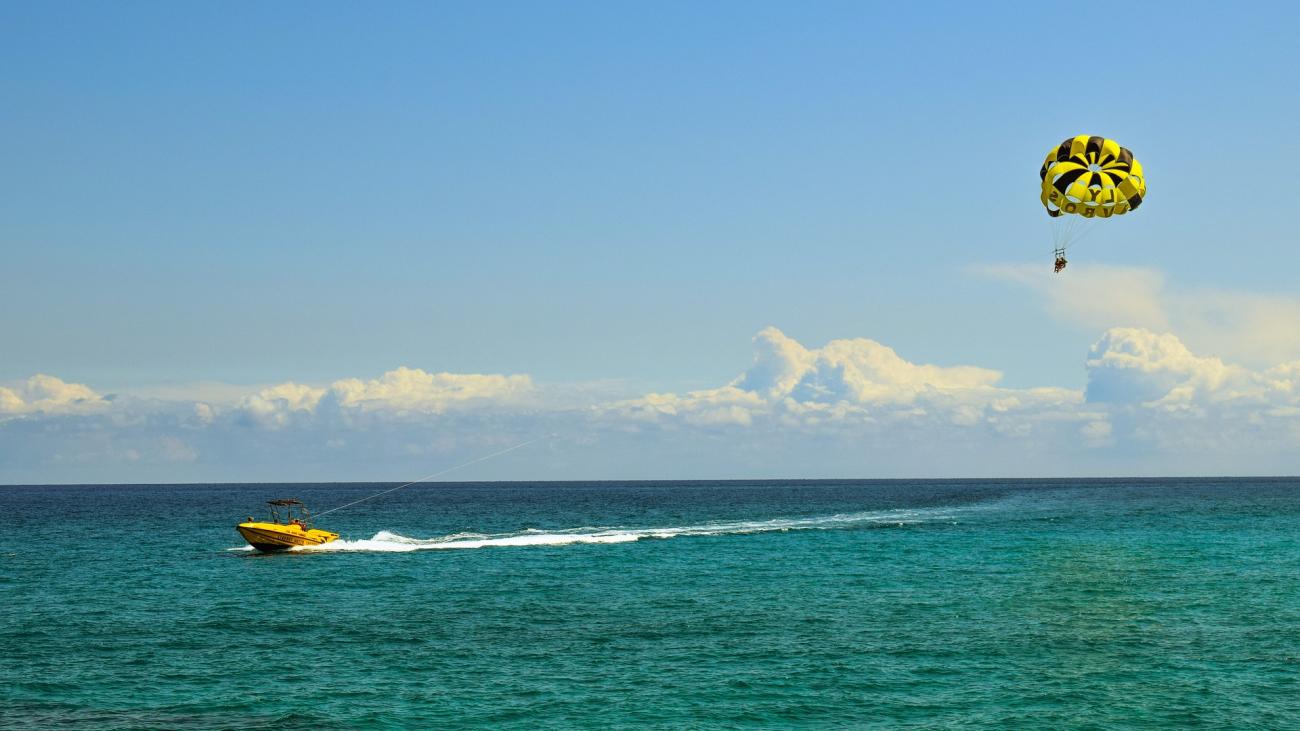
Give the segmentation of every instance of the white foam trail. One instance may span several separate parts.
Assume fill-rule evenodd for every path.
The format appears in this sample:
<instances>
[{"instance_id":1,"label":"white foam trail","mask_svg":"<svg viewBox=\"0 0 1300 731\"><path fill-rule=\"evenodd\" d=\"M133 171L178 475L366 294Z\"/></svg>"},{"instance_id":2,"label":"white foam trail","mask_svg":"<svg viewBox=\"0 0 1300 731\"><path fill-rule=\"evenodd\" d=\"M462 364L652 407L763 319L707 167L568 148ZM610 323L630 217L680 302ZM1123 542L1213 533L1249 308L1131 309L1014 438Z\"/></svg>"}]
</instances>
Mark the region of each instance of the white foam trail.
<instances>
[{"instance_id":1,"label":"white foam trail","mask_svg":"<svg viewBox=\"0 0 1300 731\"><path fill-rule=\"evenodd\" d=\"M664 539L686 536L713 536L808 530L829 530L874 525L905 525L953 518L961 509L953 508L864 512L818 517L708 523L690 526L653 528L609 528L587 527L553 531L530 529L512 533L498 534L460 533L426 539L411 538L383 530L370 539L356 540L338 540L324 545L291 549L298 551L345 551L404 552L425 550L473 549L489 547L550 546L576 544L608 544L634 542L643 539Z\"/></svg>"}]
</instances>

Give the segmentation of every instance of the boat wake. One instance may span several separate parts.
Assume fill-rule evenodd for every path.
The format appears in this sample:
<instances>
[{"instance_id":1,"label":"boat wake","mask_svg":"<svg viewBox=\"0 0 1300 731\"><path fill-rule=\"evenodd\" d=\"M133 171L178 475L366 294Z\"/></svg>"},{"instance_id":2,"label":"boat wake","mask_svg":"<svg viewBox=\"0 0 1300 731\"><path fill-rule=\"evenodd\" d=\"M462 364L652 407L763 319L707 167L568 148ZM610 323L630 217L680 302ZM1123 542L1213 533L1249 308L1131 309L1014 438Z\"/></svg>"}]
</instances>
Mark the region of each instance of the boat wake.
<instances>
[{"instance_id":1,"label":"boat wake","mask_svg":"<svg viewBox=\"0 0 1300 731\"><path fill-rule=\"evenodd\" d=\"M290 550L305 552L404 552L428 550L474 549L492 547L560 546L572 544L609 544L635 542L644 539L666 539L691 536L719 536L793 531L849 529L853 528L903 526L928 522L951 521L961 510L960 508L875 511L802 518L783 518L760 521L717 522L677 527L619 528L586 527L560 530L528 529L516 532L495 534L459 533L425 539L412 538L382 530L370 539L354 540L339 540L316 546L299 546Z\"/></svg>"}]
</instances>

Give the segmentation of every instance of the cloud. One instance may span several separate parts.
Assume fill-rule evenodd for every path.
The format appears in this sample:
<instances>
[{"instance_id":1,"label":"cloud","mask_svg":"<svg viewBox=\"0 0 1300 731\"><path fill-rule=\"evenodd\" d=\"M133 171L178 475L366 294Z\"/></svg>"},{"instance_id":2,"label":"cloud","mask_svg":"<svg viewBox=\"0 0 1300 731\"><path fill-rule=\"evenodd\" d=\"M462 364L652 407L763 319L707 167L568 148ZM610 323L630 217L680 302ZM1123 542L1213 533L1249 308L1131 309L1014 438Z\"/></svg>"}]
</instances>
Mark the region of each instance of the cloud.
<instances>
[{"instance_id":1,"label":"cloud","mask_svg":"<svg viewBox=\"0 0 1300 731\"><path fill-rule=\"evenodd\" d=\"M1091 349L1087 363L1089 378L1087 397L1088 402L1107 402L1167 410L1183 409L1194 406L1203 409L1216 409L1220 418L1232 415L1251 417L1263 412L1288 413L1300 404L1300 360L1283 363L1260 371L1225 363L1218 358L1194 355L1176 336L1132 328L1116 328L1107 332Z\"/></svg>"},{"instance_id":2,"label":"cloud","mask_svg":"<svg viewBox=\"0 0 1300 731\"><path fill-rule=\"evenodd\" d=\"M207 426L212 424L215 420L215 413L211 405L203 402L196 402L193 406L193 421L195 426Z\"/></svg>"},{"instance_id":3,"label":"cloud","mask_svg":"<svg viewBox=\"0 0 1300 731\"><path fill-rule=\"evenodd\" d=\"M52 414L89 413L106 407L108 403L105 398L85 385L66 382L56 377L43 374L37 374L12 387L0 387L0 418L28 414Z\"/></svg>"},{"instance_id":4,"label":"cloud","mask_svg":"<svg viewBox=\"0 0 1300 731\"><path fill-rule=\"evenodd\" d=\"M1088 381L1084 389L1003 387L999 371L974 365L917 363L881 343L861 337L808 346L771 326L753 336L753 359L737 377L716 387L681 393L652 392L630 397L605 383L595 390L536 384L526 375L436 373L400 367L374 378L344 378L323 386L290 382L248 389L236 398L208 383L190 398L103 397L89 387L42 374L0 391L0 481L103 481L115 474L126 480L404 479L545 435L542 445L511 454L518 466L484 465L466 478L885 476L1232 473L1283 472L1300 444L1300 358L1255 369L1198 351L1172 332L1129 325L1105 330L1083 355Z\"/></svg>"},{"instance_id":5,"label":"cloud","mask_svg":"<svg viewBox=\"0 0 1300 731\"><path fill-rule=\"evenodd\" d=\"M1271 468L1292 471L1290 455L1300 446L1300 361L1289 361L1259 371L1228 363L1214 357L1196 355L1172 334L1159 334L1137 328L1118 328L1108 331L1089 353L1087 399L1089 406L1104 406L1113 427L1113 445L1137 452L1180 454L1199 459L1217 458L1221 465L1237 464L1269 454L1284 466ZM1246 471L1259 472L1261 462Z\"/></svg>"},{"instance_id":6,"label":"cloud","mask_svg":"<svg viewBox=\"0 0 1300 731\"><path fill-rule=\"evenodd\" d=\"M1169 329L1164 275L1154 270L1093 265L1072 264L1065 275L1056 275L1040 265L1023 264L978 265L971 269L974 273L1015 283L1030 289L1043 297L1050 313L1057 318L1094 331L1116 326L1140 327L1160 331Z\"/></svg>"},{"instance_id":7,"label":"cloud","mask_svg":"<svg viewBox=\"0 0 1300 731\"><path fill-rule=\"evenodd\" d=\"M263 389L241 400L236 408L245 421L263 426L277 428L287 426L295 417L308 418L323 413L334 416L379 412L397 415L440 414L452 409L500 405L518 401L532 394L534 387L530 376L519 375L429 373L419 369L401 367L383 374L380 378L365 381L354 378L337 380L325 389L289 382Z\"/></svg>"},{"instance_id":8,"label":"cloud","mask_svg":"<svg viewBox=\"0 0 1300 731\"><path fill-rule=\"evenodd\" d=\"M349 379L337 381L330 387L327 396L340 408L352 408L364 411L409 411L438 414L456 406L497 404L513 400L531 393L533 389L531 377L523 375L428 373L422 370L402 367L386 373L380 378L368 381Z\"/></svg>"},{"instance_id":9,"label":"cloud","mask_svg":"<svg viewBox=\"0 0 1300 731\"><path fill-rule=\"evenodd\" d=\"M834 340L819 348L807 348L772 326L754 336L754 358L750 368L728 385L679 395L655 393L610 404L602 411L616 421L711 427L837 428L850 424L878 424L886 421L1005 429L1020 415L1051 412L1060 417L1060 409L1082 402L1082 394L1068 389L1044 388L1013 390L996 387L1001 372L973 366L943 366L910 362L885 345L869 339ZM1030 428L1023 420L1013 430Z\"/></svg>"},{"instance_id":10,"label":"cloud","mask_svg":"<svg viewBox=\"0 0 1300 731\"><path fill-rule=\"evenodd\" d=\"M731 386L721 388L691 392L681 395L669 393L651 393L639 398L620 401L598 407L600 414L611 417L616 421L624 420L631 424L650 423L681 418L686 423L701 425L732 425L747 426L752 423L753 415L768 408L770 401L755 393Z\"/></svg>"},{"instance_id":11,"label":"cloud","mask_svg":"<svg viewBox=\"0 0 1300 731\"><path fill-rule=\"evenodd\" d=\"M1094 332L1118 326L1179 333L1179 338L1197 350L1259 366L1300 358L1300 298L1206 288L1172 287L1162 273L1151 269L1072 264L1065 275L1057 276L1041 265L1008 264L978 266L972 272L1029 288L1043 298L1048 311L1054 318Z\"/></svg>"},{"instance_id":12,"label":"cloud","mask_svg":"<svg viewBox=\"0 0 1300 731\"><path fill-rule=\"evenodd\" d=\"M996 461L1004 475L1031 468L1050 475L1074 470L1085 474L1179 474L1194 469L1244 473L1278 470L1300 446L1300 359L1256 370L1191 350L1177 335L1136 326L1106 329L1086 355L1087 388L1082 391L1051 387L1012 389L1000 387L998 372L973 366L943 366L910 362L888 347L870 340L839 340L811 349L771 327L756 335L754 362L746 372L726 386L681 394L657 393L609 404L599 411L604 425L640 434L683 435L713 446L748 444L751 459L787 453L797 444L803 458L830 443L834 454L859 454L861 465L906 463L919 475L939 464L957 474L972 474Z\"/></svg>"},{"instance_id":13,"label":"cloud","mask_svg":"<svg viewBox=\"0 0 1300 731\"><path fill-rule=\"evenodd\" d=\"M819 349L809 350L774 327L768 327L754 336L755 356L753 366L732 385L746 391L760 393L769 398L793 398L798 401L827 402L847 401L865 403L884 401L906 403L927 392L971 390L993 385L1001 378L1000 372L971 366L944 367L914 364L903 359L891 348L869 339L836 340Z\"/></svg>"},{"instance_id":14,"label":"cloud","mask_svg":"<svg viewBox=\"0 0 1300 731\"><path fill-rule=\"evenodd\" d=\"M294 383L284 383L272 387L266 388L241 400L239 404L241 415L250 422L269 427L282 427L288 424L292 415L296 412L303 412L311 414L327 390Z\"/></svg>"},{"instance_id":15,"label":"cloud","mask_svg":"<svg viewBox=\"0 0 1300 731\"><path fill-rule=\"evenodd\" d=\"M1280 296L1210 290L1171 296L1171 326L1199 348L1260 364L1300 358L1300 299Z\"/></svg>"},{"instance_id":16,"label":"cloud","mask_svg":"<svg viewBox=\"0 0 1300 731\"><path fill-rule=\"evenodd\" d=\"M1091 349L1086 363L1089 379L1086 393L1088 402L1144 403L1166 398L1175 391L1184 392L1189 389L1205 392L1218 390L1231 379L1240 379L1245 372L1239 368L1230 368L1217 358L1196 356L1173 334L1158 334L1141 328L1112 328Z\"/></svg>"}]
</instances>

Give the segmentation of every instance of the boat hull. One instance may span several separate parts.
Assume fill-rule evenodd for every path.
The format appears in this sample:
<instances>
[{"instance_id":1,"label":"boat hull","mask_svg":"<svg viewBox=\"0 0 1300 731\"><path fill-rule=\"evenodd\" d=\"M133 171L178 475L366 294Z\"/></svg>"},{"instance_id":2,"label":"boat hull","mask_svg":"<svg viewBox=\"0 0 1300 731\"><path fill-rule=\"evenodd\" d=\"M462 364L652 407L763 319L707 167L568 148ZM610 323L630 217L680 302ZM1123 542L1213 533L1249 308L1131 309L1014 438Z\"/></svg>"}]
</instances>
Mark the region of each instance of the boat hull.
<instances>
[{"instance_id":1,"label":"boat hull","mask_svg":"<svg viewBox=\"0 0 1300 731\"><path fill-rule=\"evenodd\" d=\"M305 530L299 526L262 522L246 522L235 526L238 532L255 549L266 552L281 551L298 546L317 546L337 539L339 534L316 529Z\"/></svg>"}]
</instances>

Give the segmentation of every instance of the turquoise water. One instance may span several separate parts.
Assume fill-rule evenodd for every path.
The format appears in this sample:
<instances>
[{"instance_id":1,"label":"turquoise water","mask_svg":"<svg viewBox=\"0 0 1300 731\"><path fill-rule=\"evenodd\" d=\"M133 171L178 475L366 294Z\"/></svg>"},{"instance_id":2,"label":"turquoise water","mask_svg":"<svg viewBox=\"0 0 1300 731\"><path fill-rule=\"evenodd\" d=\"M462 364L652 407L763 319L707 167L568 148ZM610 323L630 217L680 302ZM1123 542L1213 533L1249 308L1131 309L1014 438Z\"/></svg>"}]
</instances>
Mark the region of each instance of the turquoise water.
<instances>
[{"instance_id":1,"label":"turquoise water","mask_svg":"<svg viewBox=\"0 0 1300 731\"><path fill-rule=\"evenodd\" d=\"M1286 480L1055 481L473 484L418 485L330 515L320 524L345 535L328 549L264 556L244 550L232 526L273 497L299 497L320 511L382 489L385 485L264 485L0 487L0 728L193 729L256 728L1053 728L1296 728L1300 712L1300 481Z\"/></svg>"}]
</instances>

